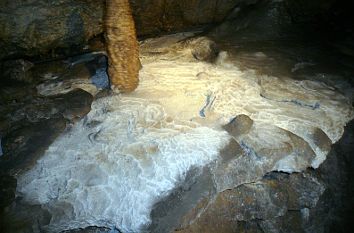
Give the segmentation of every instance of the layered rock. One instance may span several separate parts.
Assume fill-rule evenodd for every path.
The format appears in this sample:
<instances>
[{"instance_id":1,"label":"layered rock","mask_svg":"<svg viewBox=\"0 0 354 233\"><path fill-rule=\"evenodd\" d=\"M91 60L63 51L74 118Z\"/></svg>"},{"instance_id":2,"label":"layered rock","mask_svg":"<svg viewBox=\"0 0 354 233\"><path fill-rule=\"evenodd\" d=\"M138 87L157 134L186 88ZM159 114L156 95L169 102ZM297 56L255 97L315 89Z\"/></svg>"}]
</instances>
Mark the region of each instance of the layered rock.
<instances>
[{"instance_id":1,"label":"layered rock","mask_svg":"<svg viewBox=\"0 0 354 233\"><path fill-rule=\"evenodd\" d=\"M354 138L352 134L353 122L351 122L343 138L334 146L325 162L316 170L308 170L302 173L295 173L291 174L271 172L258 181L245 184L222 192L212 199L206 197L199 201L192 210L182 217L176 232L295 232L351 232L352 227L351 216L353 203L353 184L350 180L353 164L353 158L347 158L344 162L342 158L352 153L353 148L348 142L352 143Z\"/></svg>"},{"instance_id":2,"label":"layered rock","mask_svg":"<svg viewBox=\"0 0 354 233\"><path fill-rule=\"evenodd\" d=\"M215 200L203 200L182 219L181 225L177 232L279 232L282 230L291 230L289 232L301 232L304 225L309 220L310 210L316 206L325 189L325 185L312 175L308 174L294 174L290 175L278 173L271 173L260 181L248 184L244 184L232 189L224 191L218 194ZM192 215L199 212L199 219ZM275 225L277 224L284 224L283 226ZM299 225L295 224L298 220Z\"/></svg>"}]
</instances>

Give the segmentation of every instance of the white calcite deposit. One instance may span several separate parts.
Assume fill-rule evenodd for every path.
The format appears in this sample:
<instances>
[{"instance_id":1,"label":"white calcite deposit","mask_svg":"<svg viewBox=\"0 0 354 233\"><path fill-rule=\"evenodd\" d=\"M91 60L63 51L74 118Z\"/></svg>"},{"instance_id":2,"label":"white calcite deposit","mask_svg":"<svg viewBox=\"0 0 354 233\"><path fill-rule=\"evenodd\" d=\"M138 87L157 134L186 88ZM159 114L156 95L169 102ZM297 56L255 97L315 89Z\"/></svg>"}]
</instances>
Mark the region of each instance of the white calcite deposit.
<instances>
[{"instance_id":1,"label":"white calcite deposit","mask_svg":"<svg viewBox=\"0 0 354 233\"><path fill-rule=\"evenodd\" d=\"M320 131L332 144L341 138L345 124L354 117L351 104L344 96L324 84L311 81L298 81L282 78L256 75L254 71L241 71L227 60L226 53L214 64L197 61L192 57L188 46L175 45L175 38L170 36L157 43L153 39L142 44L142 59L143 68L140 75L140 85L134 93L100 98L93 103L92 110L88 115L55 141L33 168L18 178L17 194L30 204L39 204L53 216L49 224L43 228L53 232L94 225L111 227L115 226L123 232L143 232L151 222L150 213L154 204L183 182L188 171L195 167L203 167L220 159L219 151L233 138L239 143L245 152L242 156L232 160L223 169L215 172L215 179L219 191L259 178L267 172L274 170L290 172L299 171L311 166L316 168L323 162L328 152L328 147L323 146L314 132ZM247 135L231 136L221 127L241 113L248 116L255 122ZM242 169L242 174L236 169Z\"/></svg>"}]
</instances>

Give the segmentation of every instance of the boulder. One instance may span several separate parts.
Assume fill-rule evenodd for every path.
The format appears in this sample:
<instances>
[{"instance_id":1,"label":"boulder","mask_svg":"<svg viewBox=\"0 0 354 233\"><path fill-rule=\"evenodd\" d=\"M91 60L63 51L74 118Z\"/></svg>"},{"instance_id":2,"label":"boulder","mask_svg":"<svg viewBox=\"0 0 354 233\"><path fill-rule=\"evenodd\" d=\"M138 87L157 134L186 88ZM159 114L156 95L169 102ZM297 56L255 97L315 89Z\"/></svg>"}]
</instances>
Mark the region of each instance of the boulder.
<instances>
[{"instance_id":1,"label":"boulder","mask_svg":"<svg viewBox=\"0 0 354 233\"><path fill-rule=\"evenodd\" d=\"M91 38L96 35L102 33L103 29L102 23L103 17L104 1L86 0L64 0L60 1L46 0L30 0L25 2L20 0L5 0L0 2L0 59L6 57L29 56L33 56L46 53L58 48L70 48L83 45Z\"/></svg>"}]
</instances>

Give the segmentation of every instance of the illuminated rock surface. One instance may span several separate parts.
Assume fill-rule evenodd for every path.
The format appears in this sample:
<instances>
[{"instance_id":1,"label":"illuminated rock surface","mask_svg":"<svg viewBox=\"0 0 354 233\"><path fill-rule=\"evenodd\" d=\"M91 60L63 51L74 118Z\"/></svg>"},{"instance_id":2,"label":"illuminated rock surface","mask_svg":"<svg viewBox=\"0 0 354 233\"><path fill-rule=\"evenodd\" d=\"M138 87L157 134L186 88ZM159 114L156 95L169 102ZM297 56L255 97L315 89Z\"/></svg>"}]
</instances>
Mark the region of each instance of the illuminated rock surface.
<instances>
[{"instance_id":1,"label":"illuminated rock surface","mask_svg":"<svg viewBox=\"0 0 354 233\"><path fill-rule=\"evenodd\" d=\"M52 232L89 226L110 227L115 226L123 232L141 232L149 230L149 224L154 223L149 215L159 201L166 200L180 187L192 190L203 176L203 167L207 168L205 179L210 178L191 198L194 205L206 196L213 197L219 192L235 188L240 185L259 181L265 174L274 171L296 172L311 167L317 168L325 159L331 144L339 140L343 133L344 125L353 118L353 111L349 99L326 84L307 80L295 80L258 74L252 70L242 71L229 59L226 52L221 52L215 64L198 61L193 57L190 43L178 42L191 34L180 34L144 41L141 46L141 59L143 67L140 73L140 84L135 93L102 97L93 102L91 112L55 141L31 170L18 177L17 195L23 197L22 203L39 205L53 217L43 228ZM165 227L153 226L152 232L165 232L173 227L167 223ZM55 93L55 85L41 86L42 93ZM285 211L281 202L274 204L280 208L270 214L278 216ZM259 195L269 195L267 183Z\"/></svg>"}]
</instances>

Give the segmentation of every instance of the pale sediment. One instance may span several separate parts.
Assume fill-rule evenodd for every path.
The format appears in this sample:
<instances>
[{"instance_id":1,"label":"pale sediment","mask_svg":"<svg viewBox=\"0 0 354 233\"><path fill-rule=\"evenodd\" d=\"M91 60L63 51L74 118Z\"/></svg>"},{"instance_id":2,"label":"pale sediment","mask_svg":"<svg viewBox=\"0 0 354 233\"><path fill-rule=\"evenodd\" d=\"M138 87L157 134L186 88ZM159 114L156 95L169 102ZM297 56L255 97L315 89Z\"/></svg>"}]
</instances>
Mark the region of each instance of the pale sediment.
<instances>
[{"instance_id":1,"label":"pale sediment","mask_svg":"<svg viewBox=\"0 0 354 233\"><path fill-rule=\"evenodd\" d=\"M26 203L42 205L53 217L45 228L51 232L89 226L116 227L125 232L141 232L148 231L152 209L157 202L166 198L179 187L187 187L190 172L209 166L215 193L247 183L256 182L267 173L274 171L296 172L311 167L318 167L324 160L330 148L328 144L338 141L343 133L344 125L353 118L353 109L346 97L325 84L311 81L300 81L256 74L252 71L241 71L225 57L214 64L197 61L193 57L191 48L172 43L156 52L152 41L143 44L141 57L143 68L140 73L140 84L134 93L106 97L95 100L90 113L70 130L53 143L33 169L19 177L17 191ZM242 126L232 129L224 128L237 116L243 114L235 120ZM207 180L205 187L210 187ZM192 195L196 202L198 198Z\"/></svg>"}]
</instances>

